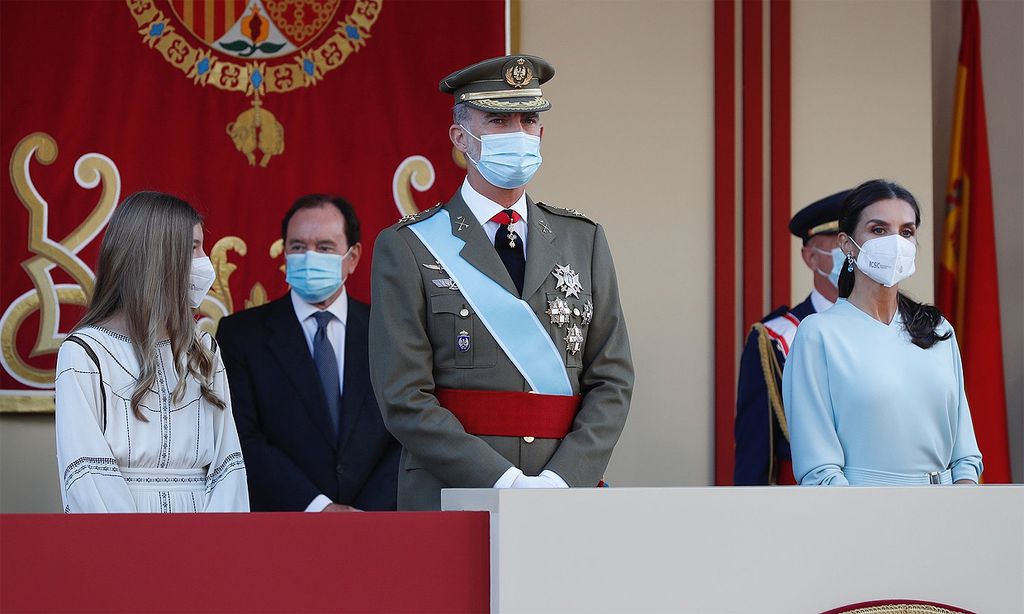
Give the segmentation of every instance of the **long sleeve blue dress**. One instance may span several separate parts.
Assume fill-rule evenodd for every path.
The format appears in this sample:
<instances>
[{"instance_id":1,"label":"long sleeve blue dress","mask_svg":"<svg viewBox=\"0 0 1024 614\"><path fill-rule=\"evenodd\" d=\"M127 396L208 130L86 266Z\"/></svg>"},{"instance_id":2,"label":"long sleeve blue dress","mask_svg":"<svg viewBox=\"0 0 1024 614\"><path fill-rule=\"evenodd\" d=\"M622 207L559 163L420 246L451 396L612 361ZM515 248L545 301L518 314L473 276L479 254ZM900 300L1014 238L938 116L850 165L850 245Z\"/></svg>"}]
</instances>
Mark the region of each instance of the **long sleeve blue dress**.
<instances>
[{"instance_id":1,"label":"long sleeve blue dress","mask_svg":"<svg viewBox=\"0 0 1024 614\"><path fill-rule=\"evenodd\" d=\"M785 411L789 423L794 475L799 483L807 485L884 485L950 483L962 479L978 480L983 469L965 393L961 359L955 335L925 350L912 343L898 311L890 325L880 322L842 298L831 310L809 316L801 323L784 369L782 388ZM944 319L937 332L953 329Z\"/></svg>"}]
</instances>

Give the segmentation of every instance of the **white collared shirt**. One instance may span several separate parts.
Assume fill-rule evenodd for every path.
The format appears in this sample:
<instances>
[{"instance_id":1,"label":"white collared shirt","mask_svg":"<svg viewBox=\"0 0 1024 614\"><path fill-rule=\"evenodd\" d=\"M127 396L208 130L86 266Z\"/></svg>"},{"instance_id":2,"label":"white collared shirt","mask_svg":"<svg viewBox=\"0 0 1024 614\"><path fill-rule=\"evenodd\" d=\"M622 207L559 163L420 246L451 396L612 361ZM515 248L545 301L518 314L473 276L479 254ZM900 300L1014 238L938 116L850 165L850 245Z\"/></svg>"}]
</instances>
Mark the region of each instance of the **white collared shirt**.
<instances>
[{"instance_id":1,"label":"white collared shirt","mask_svg":"<svg viewBox=\"0 0 1024 614\"><path fill-rule=\"evenodd\" d=\"M336 316L327 323L327 335L333 347L339 371L339 393L343 393L344 379L344 362L345 330L347 319L348 306L347 299L347 289L343 289L341 293L325 310ZM313 341L318 327L314 315L322 310L305 301L294 292L290 292L293 307L298 320L302 328L309 352L313 357ZM305 511L320 512L333 501L321 493L309 503Z\"/></svg>"},{"instance_id":2,"label":"white collared shirt","mask_svg":"<svg viewBox=\"0 0 1024 614\"><path fill-rule=\"evenodd\" d=\"M467 177L461 188L461 196L487 234L489 241L493 244L500 225L496 222L490 221L493 216L505 210L506 208L480 194L471 186ZM520 214L521 220L511 225L512 228L521 239L524 248L527 240L528 218L528 210L525 193L509 208Z\"/></svg>"},{"instance_id":3,"label":"white collared shirt","mask_svg":"<svg viewBox=\"0 0 1024 614\"><path fill-rule=\"evenodd\" d=\"M812 288L811 295L811 301L816 313L821 313L827 310L835 304L830 301L815 289Z\"/></svg>"}]
</instances>

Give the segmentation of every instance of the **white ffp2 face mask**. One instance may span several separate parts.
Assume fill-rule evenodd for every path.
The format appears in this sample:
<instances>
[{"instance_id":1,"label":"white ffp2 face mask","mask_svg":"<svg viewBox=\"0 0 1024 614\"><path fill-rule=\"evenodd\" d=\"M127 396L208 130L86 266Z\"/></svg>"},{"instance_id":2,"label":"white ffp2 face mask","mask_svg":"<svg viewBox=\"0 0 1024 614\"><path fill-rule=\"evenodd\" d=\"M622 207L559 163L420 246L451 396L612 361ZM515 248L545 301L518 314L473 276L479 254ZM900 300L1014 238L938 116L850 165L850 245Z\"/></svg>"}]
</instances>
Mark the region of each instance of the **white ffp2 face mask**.
<instances>
[{"instance_id":1,"label":"white ffp2 face mask","mask_svg":"<svg viewBox=\"0 0 1024 614\"><path fill-rule=\"evenodd\" d=\"M917 247L913 242L899 235L894 234L867 240L862 247L850 238L852 242L860 248L860 252L856 259L857 267L871 279L886 287L892 287L909 277L916 271L915 259Z\"/></svg>"},{"instance_id":2,"label":"white ffp2 face mask","mask_svg":"<svg viewBox=\"0 0 1024 614\"><path fill-rule=\"evenodd\" d=\"M191 268L190 279L188 291L188 302L190 307L194 309L199 307L215 281L215 271L210 258L206 256L197 258L193 258Z\"/></svg>"}]
</instances>

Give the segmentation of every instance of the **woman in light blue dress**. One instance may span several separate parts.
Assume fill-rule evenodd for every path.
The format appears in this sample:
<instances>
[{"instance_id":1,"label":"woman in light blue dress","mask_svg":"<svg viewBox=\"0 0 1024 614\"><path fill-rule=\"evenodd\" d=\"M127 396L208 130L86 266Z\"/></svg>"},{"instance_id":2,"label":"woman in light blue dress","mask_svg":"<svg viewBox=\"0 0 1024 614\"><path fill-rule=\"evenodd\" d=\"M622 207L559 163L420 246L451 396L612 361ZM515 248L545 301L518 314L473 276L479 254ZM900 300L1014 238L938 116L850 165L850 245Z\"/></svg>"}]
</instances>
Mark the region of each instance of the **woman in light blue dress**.
<instances>
[{"instance_id":1,"label":"woman in light blue dress","mask_svg":"<svg viewBox=\"0 0 1024 614\"><path fill-rule=\"evenodd\" d=\"M953 329L934 306L917 303L899 291L899 283L914 273L920 210L913 196L900 185L876 179L858 186L845 200L840 216L839 246L848 257L839 280L839 301L828 311L807 317L801 323L786 363L782 383L784 405L790 432L794 472L799 483L806 485L891 485L977 483L983 469L965 393L961 359Z\"/></svg>"}]
</instances>

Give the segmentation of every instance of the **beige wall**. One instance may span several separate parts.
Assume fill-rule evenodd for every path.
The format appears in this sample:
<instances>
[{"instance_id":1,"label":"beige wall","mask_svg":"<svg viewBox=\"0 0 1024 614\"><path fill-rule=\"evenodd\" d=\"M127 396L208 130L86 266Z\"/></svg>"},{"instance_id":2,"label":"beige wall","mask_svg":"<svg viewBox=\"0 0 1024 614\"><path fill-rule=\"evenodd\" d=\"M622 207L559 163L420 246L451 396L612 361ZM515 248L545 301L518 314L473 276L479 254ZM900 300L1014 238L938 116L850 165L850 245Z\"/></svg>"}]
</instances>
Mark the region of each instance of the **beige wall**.
<instances>
[{"instance_id":1,"label":"beige wall","mask_svg":"<svg viewBox=\"0 0 1024 614\"><path fill-rule=\"evenodd\" d=\"M930 12L927 2L880 2L795 0L792 13L792 171L794 211L824 196L874 178L888 178L906 186L916 197L923 210L917 273L900 286L920 300L933 301L934 239L930 223L933 217ZM813 277L799 256L799 242L794 239L792 255L793 300L800 301L810 292Z\"/></svg>"},{"instance_id":2,"label":"beige wall","mask_svg":"<svg viewBox=\"0 0 1024 614\"><path fill-rule=\"evenodd\" d=\"M554 107L544 115L544 166L529 190L534 197L561 206L578 208L605 226L616 263L638 378L630 417L606 477L613 485L698 485L712 483L713 426L712 397L713 297L713 190L713 23L711 2L593 2L524 0L521 5L521 51L546 57L556 66L556 77L544 88Z\"/></svg>"},{"instance_id":3,"label":"beige wall","mask_svg":"<svg viewBox=\"0 0 1024 614\"><path fill-rule=\"evenodd\" d=\"M637 384L631 416L606 477L617 486L703 485L713 483L713 25L711 1L617 1L523 0L521 4L521 50L549 58L559 70L545 90L555 106L545 117L544 165L530 191L545 202L581 209L605 225L616 261L637 371ZM796 0L793 5L793 184L794 208L867 178L882 176L902 182L920 198L926 220L933 219L932 6L925 2L876 2ZM998 3L1006 17L989 15L986 1L982 8L985 32L1018 49L1016 82L988 66L997 57L1004 72L1013 67L1012 51L998 50L986 39L986 86L1007 89L1002 97L989 90L990 126L1008 126L1009 136L991 128L996 193L1003 316L1011 404L1021 405L1021 319L1012 317L1022 302L1020 146L1020 18L1013 24L1019 2ZM4 416L0 416L0 511L58 511L59 503L51 416ZM908 284L910 291L925 300L933 299L933 234L924 232L917 273ZM793 300L801 299L810 289L810 275L799 260L793 240ZM952 40L936 41L954 54L959 36L955 26ZM1000 156L997 150L1016 149L1017 159Z\"/></svg>"}]
</instances>

